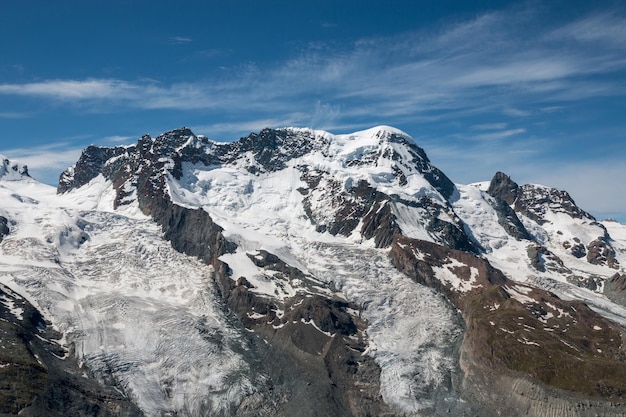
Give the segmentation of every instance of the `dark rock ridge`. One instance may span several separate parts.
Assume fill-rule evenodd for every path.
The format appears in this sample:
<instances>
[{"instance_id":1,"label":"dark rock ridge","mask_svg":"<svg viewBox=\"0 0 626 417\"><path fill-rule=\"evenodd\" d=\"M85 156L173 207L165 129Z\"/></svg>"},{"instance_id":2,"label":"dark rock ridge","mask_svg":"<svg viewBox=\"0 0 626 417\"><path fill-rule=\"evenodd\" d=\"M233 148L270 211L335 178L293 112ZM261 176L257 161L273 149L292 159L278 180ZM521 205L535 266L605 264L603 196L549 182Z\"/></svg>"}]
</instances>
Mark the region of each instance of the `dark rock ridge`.
<instances>
[{"instance_id":1,"label":"dark rock ridge","mask_svg":"<svg viewBox=\"0 0 626 417\"><path fill-rule=\"evenodd\" d=\"M513 181L509 176L501 172L497 172L491 180L487 193L496 198L498 198L510 206L514 204L518 198L519 188L518 184Z\"/></svg>"},{"instance_id":2,"label":"dark rock ridge","mask_svg":"<svg viewBox=\"0 0 626 417\"><path fill-rule=\"evenodd\" d=\"M3 238L10 233L10 230L8 226L8 219L2 216L0 216L0 242L2 242Z\"/></svg>"},{"instance_id":3,"label":"dark rock ridge","mask_svg":"<svg viewBox=\"0 0 626 417\"><path fill-rule=\"evenodd\" d=\"M84 150L74 167L63 172L59 179L58 192L63 193L74 188L78 188L85 185L103 171L104 164L112 158L121 155L127 150L122 147L108 148L95 146L91 145Z\"/></svg>"},{"instance_id":4,"label":"dark rock ridge","mask_svg":"<svg viewBox=\"0 0 626 417\"><path fill-rule=\"evenodd\" d=\"M617 269L619 264L615 257L615 251L610 243L610 238L605 227L590 214L578 207L568 193L557 189L534 185L524 185L520 186L504 173L497 172L490 183L487 193L494 198L494 207L498 216L498 221L508 234L519 240L535 240L520 220L517 214L523 215L542 226L550 221L546 217L548 212L565 214L574 219L580 219L587 223L598 227L603 233L596 239L585 246L578 237L573 237L573 242L567 241L563 242L563 247L569 250L574 257L581 258L585 257L589 263L597 265L605 265ZM539 265L531 256L535 268L540 271L545 271L544 267ZM562 265L562 261L556 261ZM557 257L552 253L553 258ZM548 250L543 248L544 252Z\"/></svg>"},{"instance_id":5,"label":"dark rock ridge","mask_svg":"<svg viewBox=\"0 0 626 417\"><path fill-rule=\"evenodd\" d=\"M587 261L592 264L599 265L607 265L612 268L617 268L618 263L615 257L615 250L611 246L606 235L591 242L587 247Z\"/></svg>"},{"instance_id":6,"label":"dark rock ridge","mask_svg":"<svg viewBox=\"0 0 626 417\"><path fill-rule=\"evenodd\" d=\"M507 201L495 195L492 205L498 217L498 222L508 234L518 240L533 240L532 235L527 230Z\"/></svg>"},{"instance_id":7,"label":"dark rock ridge","mask_svg":"<svg viewBox=\"0 0 626 417\"><path fill-rule=\"evenodd\" d=\"M546 222L545 215L548 210L557 213L564 213L573 218L584 219L594 222L597 221L593 216L578 207L567 192L551 188L529 184L520 186L504 173L498 171L493 178L487 191L491 196L496 197L507 203L509 206L513 206L516 212L523 214L541 225Z\"/></svg>"},{"instance_id":8,"label":"dark rock ridge","mask_svg":"<svg viewBox=\"0 0 626 417\"><path fill-rule=\"evenodd\" d=\"M342 192L340 183L331 179L325 181L325 188L319 187L319 181L313 180L313 176L306 168L302 166L304 172L301 178L310 186L299 190L305 195L304 202L304 208L310 220L316 227L317 231L348 236L356 230L357 226L361 224L360 234L366 239L374 239L376 247L382 248L390 246L395 235L403 233L392 210L393 205L401 205L423 209L423 218L426 228L435 240L457 249L477 253L481 250L467 235L460 220L449 206L445 206L425 196L417 201L407 201L396 195L388 195L375 189L367 181L362 180L348 190ZM326 196L331 196L328 209L333 210L334 216L329 222L326 216L319 222L316 215L311 208L311 200L315 197L309 192L318 188L322 193L327 192ZM443 213L454 219L454 223L443 221L438 216ZM323 172L314 174L320 176Z\"/></svg>"},{"instance_id":9,"label":"dark rock ridge","mask_svg":"<svg viewBox=\"0 0 626 417\"><path fill-rule=\"evenodd\" d=\"M142 415L140 410L113 388L101 385L87 374L65 350L54 341L62 336L50 327L39 312L28 302L0 283L0 416L26 416L37 417L41 416L62 417L68 416L87 417L133 417Z\"/></svg>"}]
</instances>

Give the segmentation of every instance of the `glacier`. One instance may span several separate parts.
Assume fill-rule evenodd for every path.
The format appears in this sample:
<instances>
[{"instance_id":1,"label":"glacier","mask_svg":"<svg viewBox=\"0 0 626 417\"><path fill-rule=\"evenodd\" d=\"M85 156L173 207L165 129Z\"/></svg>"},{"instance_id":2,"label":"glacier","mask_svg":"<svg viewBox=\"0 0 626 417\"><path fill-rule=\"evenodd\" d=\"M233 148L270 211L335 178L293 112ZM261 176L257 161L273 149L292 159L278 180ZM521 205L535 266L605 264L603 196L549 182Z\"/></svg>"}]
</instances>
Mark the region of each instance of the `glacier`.
<instances>
[{"instance_id":1,"label":"glacier","mask_svg":"<svg viewBox=\"0 0 626 417\"><path fill-rule=\"evenodd\" d=\"M574 215L555 204L529 206L517 215L528 237L515 237L503 226L495 195L490 194L489 183L454 184L432 164L408 134L385 125L366 130L344 135L299 128L263 132L232 144L215 142L184 129L155 138L142 137L136 146L105 149L101 166L86 158L63 174L59 189L43 185L28 176L27 169L4 158L0 171L0 215L8 220L10 231L0 242L0 282L35 305L63 336L57 343L70 355L80 360L86 373L130 396L147 416L254 415L252 410L269 394L275 403L287 401L278 391L268 394L272 378L259 351L258 336L229 310L216 283L214 266L179 252L164 237L164 228L142 208L140 182L147 180L178 206L207 213L235 249L219 254L219 261L226 263L233 286L246 282L248 292L275 305L274 313L282 318L287 300L318 295L350 302L348 313L366 322L364 355L374 360L379 369L379 394L390 410L398 415L437 415L451 411L463 416L481 409L463 399L461 349L467 327L461 311L441 292L416 282L394 266L387 242L365 232L374 218L379 229L390 226L388 233L461 250L492 265L517 284L502 287L507 294L522 305L535 303L531 288L545 289L565 300L582 300L604 317L626 327L626 308L606 297L603 287L611 275L623 273L626 262L626 226ZM461 297L482 289L477 268L451 257L442 266L431 265L435 279L451 293ZM571 252L572 241L591 248L599 236L611 245L616 263L591 262ZM289 279L254 262L268 252L302 273L302 279ZM331 339L337 336L310 319L297 322ZM523 192L542 196L552 190L530 185ZM247 317L261 322L267 315L249 310ZM524 338L519 343L533 348L536 343ZM424 261L426 254L413 251L414 258ZM255 141L271 140L258 148Z\"/></svg>"}]
</instances>

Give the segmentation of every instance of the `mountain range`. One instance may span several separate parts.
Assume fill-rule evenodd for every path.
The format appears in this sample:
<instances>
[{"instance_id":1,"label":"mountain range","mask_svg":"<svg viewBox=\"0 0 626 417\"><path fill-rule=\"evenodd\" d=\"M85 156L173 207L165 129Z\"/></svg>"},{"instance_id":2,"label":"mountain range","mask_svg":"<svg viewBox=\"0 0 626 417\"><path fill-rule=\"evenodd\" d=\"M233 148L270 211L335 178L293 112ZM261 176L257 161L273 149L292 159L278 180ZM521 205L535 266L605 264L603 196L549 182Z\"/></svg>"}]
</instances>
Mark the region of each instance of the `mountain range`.
<instances>
[{"instance_id":1,"label":"mountain range","mask_svg":"<svg viewBox=\"0 0 626 417\"><path fill-rule=\"evenodd\" d=\"M88 146L74 165L61 173L57 189L31 179L26 167L2 157L0 175L0 415L55 416L549 416L626 416L626 225L598 220L578 206L567 192L535 184L520 185L502 171L483 183L456 184L437 168L409 135L392 127L380 126L343 136L305 128L265 129L233 142L216 142L182 127L153 138L146 134L133 145L114 147Z\"/></svg>"}]
</instances>

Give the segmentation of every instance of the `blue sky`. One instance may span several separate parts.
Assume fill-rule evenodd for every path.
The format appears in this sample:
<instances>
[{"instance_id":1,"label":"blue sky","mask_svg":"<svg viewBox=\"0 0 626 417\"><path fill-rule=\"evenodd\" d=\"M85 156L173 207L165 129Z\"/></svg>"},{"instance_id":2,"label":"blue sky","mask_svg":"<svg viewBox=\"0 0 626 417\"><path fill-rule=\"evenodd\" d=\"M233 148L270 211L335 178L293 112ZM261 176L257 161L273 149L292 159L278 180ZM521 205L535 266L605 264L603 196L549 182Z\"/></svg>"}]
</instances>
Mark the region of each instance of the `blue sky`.
<instances>
[{"instance_id":1,"label":"blue sky","mask_svg":"<svg viewBox=\"0 0 626 417\"><path fill-rule=\"evenodd\" d=\"M382 124L396 126L414 137L435 164L460 184L490 179L500 169L519 183L539 183L568 190L578 204L599 218L614 217L626 222L626 5L620 1L322 1L308 2L282 1L23 1L0 2L0 154L27 163L33 176L46 183L55 183L61 170L74 163L83 148L90 144L109 146L134 143L145 132L154 136L184 125L215 140L233 140L264 127L304 126L342 134Z\"/></svg>"}]
</instances>

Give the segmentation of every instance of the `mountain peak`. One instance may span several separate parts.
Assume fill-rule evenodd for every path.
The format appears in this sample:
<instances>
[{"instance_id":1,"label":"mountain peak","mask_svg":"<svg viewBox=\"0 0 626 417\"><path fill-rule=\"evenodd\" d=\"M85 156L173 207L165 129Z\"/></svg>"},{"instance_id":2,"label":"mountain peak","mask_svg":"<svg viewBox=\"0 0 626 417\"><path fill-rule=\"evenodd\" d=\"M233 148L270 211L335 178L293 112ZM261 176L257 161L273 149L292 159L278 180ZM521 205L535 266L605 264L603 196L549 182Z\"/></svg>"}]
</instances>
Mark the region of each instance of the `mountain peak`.
<instances>
[{"instance_id":1,"label":"mountain peak","mask_svg":"<svg viewBox=\"0 0 626 417\"><path fill-rule=\"evenodd\" d=\"M2 164L0 164L0 178L4 180L11 180L9 181L21 180L27 178L31 178L28 172L28 166L17 163L19 162L12 161L0 155L0 159L2 160Z\"/></svg>"},{"instance_id":2,"label":"mountain peak","mask_svg":"<svg viewBox=\"0 0 626 417\"><path fill-rule=\"evenodd\" d=\"M502 172L498 171L494 176L490 183L487 193L495 197L498 197L510 205L514 203L518 196L518 192L519 186L506 174Z\"/></svg>"},{"instance_id":3,"label":"mountain peak","mask_svg":"<svg viewBox=\"0 0 626 417\"><path fill-rule=\"evenodd\" d=\"M379 125L362 131L356 132L351 135L356 136L365 136L376 137L381 139L385 138L386 139L394 137L401 137L408 140L412 143L414 143L412 137L403 131L394 127L386 125Z\"/></svg>"},{"instance_id":4,"label":"mountain peak","mask_svg":"<svg viewBox=\"0 0 626 417\"><path fill-rule=\"evenodd\" d=\"M156 136L144 135L135 145L115 148L89 146L74 166L63 174L57 197L18 182L0 184L1 278L25 291L65 332L67 346L81 342L81 359L97 379L115 384L150 415L259 415L301 415L315 408L318 415L443 415L519 415L530 406L544 416L560 406L566 413L588 403L592 413L623 416L624 407L615 400L626 396L626 363L621 345L625 313L626 229L597 223L580 211L567 192L537 185L519 185L503 172L497 172L490 184L455 185L427 159L426 153L404 132L383 125L362 131L340 135L306 128L264 129L232 142L214 142L183 127ZM22 321L21 303L3 295L0 287L0 317ZM457 352L464 352L470 367L463 369ZM20 168L5 162L2 171ZM519 414L519 397L528 403ZM483 401L480 392L496 392ZM185 258L174 250L201 260Z\"/></svg>"}]
</instances>

